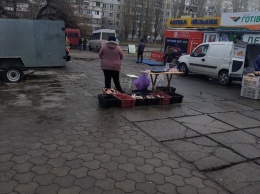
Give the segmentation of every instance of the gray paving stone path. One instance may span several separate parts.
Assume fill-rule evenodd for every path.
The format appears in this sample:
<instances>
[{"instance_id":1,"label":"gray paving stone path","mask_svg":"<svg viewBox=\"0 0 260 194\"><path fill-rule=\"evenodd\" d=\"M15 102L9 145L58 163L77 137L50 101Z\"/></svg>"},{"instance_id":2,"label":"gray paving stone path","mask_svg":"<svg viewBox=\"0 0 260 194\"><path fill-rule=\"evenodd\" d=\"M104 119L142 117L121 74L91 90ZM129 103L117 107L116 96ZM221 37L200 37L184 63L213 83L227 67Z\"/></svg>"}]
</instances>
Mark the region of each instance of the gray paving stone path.
<instances>
[{"instance_id":1,"label":"gray paving stone path","mask_svg":"<svg viewBox=\"0 0 260 194\"><path fill-rule=\"evenodd\" d=\"M214 81L192 75L188 78L175 76L171 84L177 88L176 92L184 95L183 103L166 106L151 106L127 108L116 108L104 109L98 106L97 95L101 93L103 85L103 75L97 59L97 53L91 52L78 52L74 55L79 59L88 58L84 60L74 60L69 63L66 68L48 69L37 72L24 82L19 84L4 84L0 82L0 118L5 118L0 120L0 193L39 193L47 194L56 193L63 194L72 193L109 194L126 193L133 194L142 193L197 194L258 194L260 190L260 133L260 120L259 116L260 102L240 97L240 86L236 84L226 87L222 87ZM121 72L121 81L123 86L125 79L125 74L129 73L139 75L141 70L147 69L146 65L133 63L135 56L128 56L125 60Z\"/></svg>"}]
</instances>

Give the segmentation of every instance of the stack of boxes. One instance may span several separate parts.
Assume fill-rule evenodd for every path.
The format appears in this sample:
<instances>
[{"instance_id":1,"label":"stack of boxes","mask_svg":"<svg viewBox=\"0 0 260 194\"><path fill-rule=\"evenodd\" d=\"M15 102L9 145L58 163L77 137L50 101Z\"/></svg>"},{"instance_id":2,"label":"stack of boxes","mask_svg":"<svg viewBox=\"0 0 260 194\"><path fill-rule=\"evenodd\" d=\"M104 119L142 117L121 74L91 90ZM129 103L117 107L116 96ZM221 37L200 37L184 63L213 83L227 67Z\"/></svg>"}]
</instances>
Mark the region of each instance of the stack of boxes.
<instances>
[{"instance_id":1,"label":"stack of boxes","mask_svg":"<svg viewBox=\"0 0 260 194\"><path fill-rule=\"evenodd\" d=\"M241 92L241 96L254 99L260 99L260 76L252 77L247 76L243 76Z\"/></svg>"}]
</instances>

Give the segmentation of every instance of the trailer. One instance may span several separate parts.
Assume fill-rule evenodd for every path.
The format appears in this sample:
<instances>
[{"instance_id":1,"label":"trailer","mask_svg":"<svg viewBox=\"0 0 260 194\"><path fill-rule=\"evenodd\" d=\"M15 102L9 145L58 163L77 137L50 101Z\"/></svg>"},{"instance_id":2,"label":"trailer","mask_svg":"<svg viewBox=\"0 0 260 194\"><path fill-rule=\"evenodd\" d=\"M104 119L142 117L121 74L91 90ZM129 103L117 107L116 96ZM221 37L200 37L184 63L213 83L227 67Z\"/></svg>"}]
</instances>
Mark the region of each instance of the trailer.
<instances>
[{"instance_id":1,"label":"trailer","mask_svg":"<svg viewBox=\"0 0 260 194\"><path fill-rule=\"evenodd\" d=\"M68 57L66 53L65 36L65 27L64 21L36 20L10 19L0 19L0 70L3 75L4 81L9 82L19 82L23 80L24 76L24 71L29 69L33 69L47 67L66 67L66 62Z\"/></svg>"}]
</instances>

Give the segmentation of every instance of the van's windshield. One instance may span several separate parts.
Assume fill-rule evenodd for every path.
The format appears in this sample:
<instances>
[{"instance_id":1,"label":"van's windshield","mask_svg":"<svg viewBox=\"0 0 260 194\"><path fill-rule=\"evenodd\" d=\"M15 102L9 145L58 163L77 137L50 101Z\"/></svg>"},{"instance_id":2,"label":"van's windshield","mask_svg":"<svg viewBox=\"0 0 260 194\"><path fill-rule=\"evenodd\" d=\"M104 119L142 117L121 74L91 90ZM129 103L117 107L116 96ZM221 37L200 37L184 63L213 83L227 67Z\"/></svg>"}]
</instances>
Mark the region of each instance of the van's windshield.
<instances>
[{"instance_id":1,"label":"van's windshield","mask_svg":"<svg viewBox=\"0 0 260 194\"><path fill-rule=\"evenodd\" d=\"M115 36L115 33L109 33L103 32L102 35L102 40L109 40L107 39L111 36Z\"/></svg>"},{"instance_id":2,"label":"van's windshield","mask_svg":"<svg viewBox=\"0 0 260 194\"><path fill-rule=\"evenodd\" d=\"M92 36L92 40L99 40L100 38L101 33L100 32L98 33L93 33Z\"/></svg>"}]
</instances>

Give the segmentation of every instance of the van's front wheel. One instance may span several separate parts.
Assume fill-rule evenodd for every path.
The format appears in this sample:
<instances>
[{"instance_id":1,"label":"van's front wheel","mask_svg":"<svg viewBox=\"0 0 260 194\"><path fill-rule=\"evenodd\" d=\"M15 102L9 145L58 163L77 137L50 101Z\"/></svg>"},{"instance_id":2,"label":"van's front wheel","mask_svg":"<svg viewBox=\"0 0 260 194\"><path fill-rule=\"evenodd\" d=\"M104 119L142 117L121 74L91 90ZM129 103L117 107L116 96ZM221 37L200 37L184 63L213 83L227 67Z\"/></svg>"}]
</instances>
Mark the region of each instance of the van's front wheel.
<instances>
[{"instance_id":1,"label":"van's front wheel","mask_svg":"<svg viewBox=\"0 0 260 194\"><path fill-rule=\"evenodd\" d=\"M218 80L221 85L226 86L230 84L232 80L231 79L228 74L228 71L227 70L224 70L220 71L218 76Z\"/></svg>"},{"instance_id":2,"label":"van's front wheel","mask_svg":"<svg viewBox=\"0 0 260 194\"><path fill-rule=\"evenodd\" d=\"M186 64L184 63L179 64L179 68L178 66L179 71L184 73L185 77L188 73L188 69Z\"/></svg>"}]
</instances>

